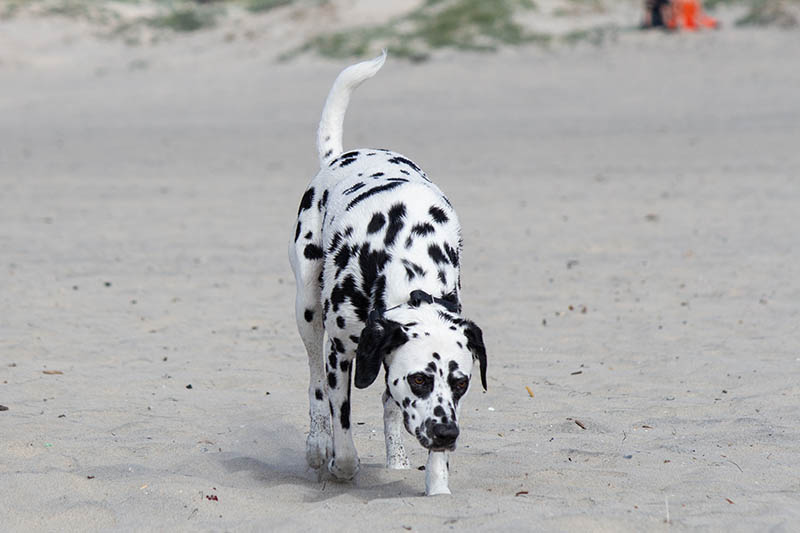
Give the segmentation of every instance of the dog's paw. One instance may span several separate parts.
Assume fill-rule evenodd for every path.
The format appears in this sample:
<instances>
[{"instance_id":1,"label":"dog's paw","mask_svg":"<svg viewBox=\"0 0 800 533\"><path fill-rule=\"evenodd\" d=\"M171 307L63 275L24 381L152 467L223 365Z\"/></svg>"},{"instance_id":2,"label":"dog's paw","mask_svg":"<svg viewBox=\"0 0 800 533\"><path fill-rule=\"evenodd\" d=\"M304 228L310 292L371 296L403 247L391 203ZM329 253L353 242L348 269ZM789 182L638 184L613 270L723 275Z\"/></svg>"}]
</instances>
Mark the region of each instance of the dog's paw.
<instances>
[{"instance_id":1,"label":"dog's paw","mask_svg":"<svg viewBox=\"0 0 800 533\"><path fill-rule=\"evenodd\" d=\"M360 467L360 460L355 456L351 458L331 458L328 464L328 469L335 478L341 481L348 481L354 478Z\"/></svg>"},{"instance_id":2,"label":"dog's paw","mask_svg":"<svg viewBox=\"0 0 800 533\"><path fill-rule=\"evenodd\" d=\"M306 457L308 465L312 468L317 469L321 468L325 463L327 459L331 456L332 446L331 436L326 433L308 434L306 446Z\"/></svg>"},{"instance_id":3,"label":"dog's paw","mask_svg":"<svg viewBox=\"0 0 800 533\"><path fill-rule=\"evenodd\" d=\"M426 496L445 495L450 495L451 493L450 489L446 485L442 486L441 485L437 486L431 487L426 488Z\"/></svg>"}]
</instances>

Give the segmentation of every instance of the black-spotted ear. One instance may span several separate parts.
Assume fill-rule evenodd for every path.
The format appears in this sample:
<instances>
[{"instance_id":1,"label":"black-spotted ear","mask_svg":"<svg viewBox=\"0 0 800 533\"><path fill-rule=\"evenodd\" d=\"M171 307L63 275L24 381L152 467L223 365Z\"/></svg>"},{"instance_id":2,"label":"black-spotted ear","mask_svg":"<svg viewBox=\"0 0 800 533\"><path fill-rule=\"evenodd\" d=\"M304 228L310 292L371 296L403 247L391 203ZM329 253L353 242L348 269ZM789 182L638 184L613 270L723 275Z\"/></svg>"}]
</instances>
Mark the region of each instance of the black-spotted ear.
<instances>
[{"instance_id":1,"label":"black-spotted ear","mask_svg":"<svg viewBox=\"0 0 800 533\"><path fill-rule=\"evenodd\" d=\"M385 356L409 340L400 323L385 319L377 312L371 313L366 325L359 336L359 341L356 353L356 366L354 380L355 387L361 389L366 388L374 382L379 372Z\"/></svg>"},{"instance_id":2,"label":"black-spotted ear","mask_svg":"<svg viewBox=\"0 0 800 533\"><path fill-rule=\"evenodd\" d=\"M467 320L464 332L467 339L467 347L472 353L474 358L479 361L481 381L484 391L487 391L487 381L486 377L487 365L487 357L481 329L473 322Z\"/></svg>"}]
</instances>

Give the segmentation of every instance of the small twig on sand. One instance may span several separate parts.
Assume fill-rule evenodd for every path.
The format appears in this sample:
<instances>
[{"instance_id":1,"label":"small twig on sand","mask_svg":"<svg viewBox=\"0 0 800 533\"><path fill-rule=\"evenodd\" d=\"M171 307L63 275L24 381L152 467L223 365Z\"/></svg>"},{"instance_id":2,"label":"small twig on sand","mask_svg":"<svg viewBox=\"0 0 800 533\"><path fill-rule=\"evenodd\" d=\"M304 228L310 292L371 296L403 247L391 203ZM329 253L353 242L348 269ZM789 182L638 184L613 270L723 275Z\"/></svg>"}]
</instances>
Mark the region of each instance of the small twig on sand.
<instances>
[{"instance_id":1,"label":"small twig on sand","mask_svg":"<svg viewBox=\"0 0 800 533\"><path fill-rule=\"evenodd\" d=\"M743 470L738 464L731 460L727 460L727 461L735 466L743 473Z\"/></svg>"}]
</instances>

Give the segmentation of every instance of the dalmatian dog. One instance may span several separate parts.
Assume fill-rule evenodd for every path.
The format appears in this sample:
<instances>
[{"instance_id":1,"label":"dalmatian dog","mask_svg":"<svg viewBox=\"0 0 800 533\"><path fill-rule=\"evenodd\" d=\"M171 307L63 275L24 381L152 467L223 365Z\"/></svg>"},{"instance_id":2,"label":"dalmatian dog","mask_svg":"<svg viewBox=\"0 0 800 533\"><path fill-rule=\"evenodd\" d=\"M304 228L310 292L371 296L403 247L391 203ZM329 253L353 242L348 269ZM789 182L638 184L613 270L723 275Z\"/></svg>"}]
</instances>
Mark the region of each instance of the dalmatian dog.
<instances>
[{"instance_id":1,"label":"dalmatian dog","mask_svg":"<svg viewBox=\"0 0 800 533\"><path fill-rule=\"evenodd\" d=\"M474 360L478 362L482 387L486 389L487 356L480 327L461 316L459 267L461 250L460 225L449 200L415 163L402 155L385 149L360 149L343 153L342 129L345 112L353 89L376 74L386 59L386 51L380 57L345 68L336 79L324 106L317 139L321 169L303 194L289 254L296 281L296 316L299 332L308 354L310 373L310 430L307 440L307 461L312 468L326 467L339 480L352 480L360 466L351 431L351 374L358 389L370 386L385 368L385 390L382 394L387 468L406 469L411 467L403 443L403 428L429 451L426 469L426 495L448 494L448 453L455 450L459 433L460 407L471 386Z\"/></svg>"}]
</instances>

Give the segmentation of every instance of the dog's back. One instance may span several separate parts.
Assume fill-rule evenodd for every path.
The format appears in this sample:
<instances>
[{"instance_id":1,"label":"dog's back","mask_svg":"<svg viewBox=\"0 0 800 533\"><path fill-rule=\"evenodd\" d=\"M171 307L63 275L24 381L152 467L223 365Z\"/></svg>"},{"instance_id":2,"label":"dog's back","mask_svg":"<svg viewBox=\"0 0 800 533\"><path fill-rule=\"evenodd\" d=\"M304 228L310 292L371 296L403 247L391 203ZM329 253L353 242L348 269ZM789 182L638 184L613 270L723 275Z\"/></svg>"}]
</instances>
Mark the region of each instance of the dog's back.
<instances>
[{"instance_id":1,"label":"dog's back","mask_svg":"<svg viewBox=\"0 0 800 533\"><path fill-rule=\"evenodd\" d=\"M410 291L416 289L457 296L459 283L460 225L450 203L440 189L430 181L422 169L403 155L384 149L360 149L342 153L343 122L352 92L362 83L376 74L385 62L385 51L380 57L347 67L337 78L326 100L317 134L317 145L321 167L302 198L292 247L293 263L321 262L319 274L323 320L332 312L339 324L352 324L340 342L357 335L372 309L389 307L405 301Z\"/></svg>"}]
</instances>

